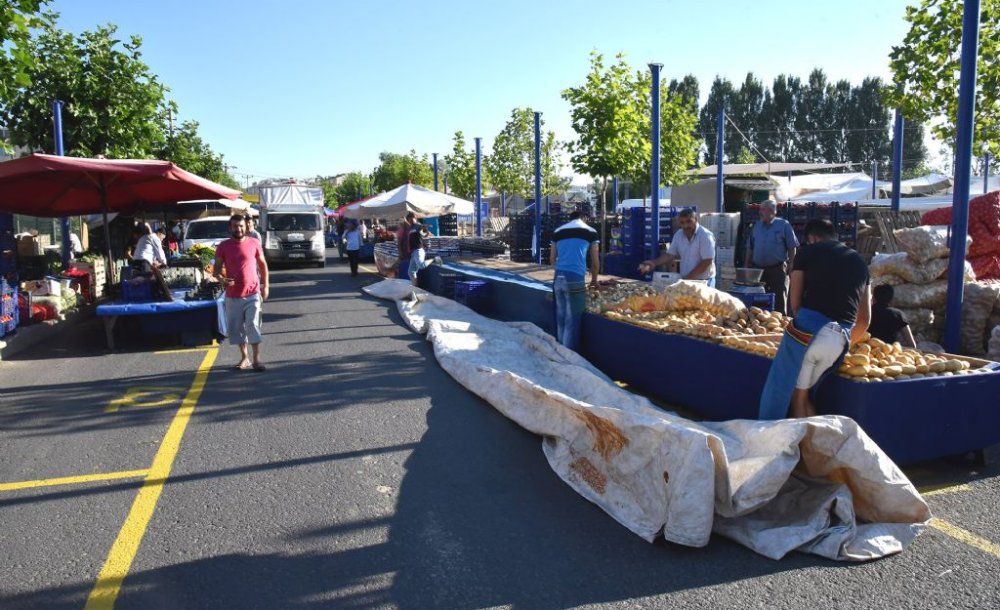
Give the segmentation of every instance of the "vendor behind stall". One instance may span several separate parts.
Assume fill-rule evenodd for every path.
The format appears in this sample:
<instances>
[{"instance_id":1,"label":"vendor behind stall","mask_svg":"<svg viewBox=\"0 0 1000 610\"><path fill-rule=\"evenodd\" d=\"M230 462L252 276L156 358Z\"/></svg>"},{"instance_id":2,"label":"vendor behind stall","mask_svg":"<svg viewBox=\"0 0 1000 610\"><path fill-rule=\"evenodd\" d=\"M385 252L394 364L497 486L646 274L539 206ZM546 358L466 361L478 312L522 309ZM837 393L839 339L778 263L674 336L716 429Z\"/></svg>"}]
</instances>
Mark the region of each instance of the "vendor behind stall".
<instances>
[{"instance_id":1,"label":"vendor behind stall","mask_svg":"<svg viewBox=\"0 0 1000 610\"><path fill-rule=\"evenodd\" d=\"M148 224L144 223L135 225L133 229L133 235L139 235L131 257L133 261L146 261L151 268L163 267L167 265L167 260L163 248L161 239L154 233Z\"/></svg>"},{"instance_id":2,"label":"vendor behind stall","mask_svg":"<svg viewBox=\"0 0 1000 610\"><path fill-rule=\"evenodd\" d=\"M715 238L711 232L699 224L694 209L686 208L678 214L678 222L682 230L674 234L668 250L654 259L645 261L638 268L643 273L648 273L658 266L672 263L676 258L680 260L679 270L683 280L707 280L709 286L715 287Z\"/></svg>"},{"instance_id":3,"label":"vendor behind stall","mask_svg":"<svg viewBox=\"0 0 1000 610\"><path fill-rule=\"evenodd\" d=\"M783 314L787 314L788 274L798 246L798 241L791 226L786 220L776 217L776 204L774 200L767 200L760 204L760 221L754 223L750 236L749 266L763 270L762 279L767 291L774 294L774 310Z\"/></svg>"},{"instance_id":4,"label":"vendor behind stall","mask_svg":"<svg viewBox=\"0 0 1000 610\"><path fill-rule=\"evenodd\" d=\"M916 348L916 342L902 311L890 306L894 297L894 288L890 285L881 285L872 289L872 311L871 322L868 331L872 336L890 344L900 340L903 345Z\"/></svg>"},{"instance_id":5,"label":"vendor behind stall","mask_svg":"<svg viewBox=\"0 0 1000 610\"><path fill-rule=\"evenodd\" d=\"M768 420L816 415L809 393L842 358L850 345L860 340L867 330L871 316L871 306L868 267L858 253L838 241L835 228L829 220L813 219L805 226L806 244L796 255L790 281L789 301L794 318L787 328L771 367L760 399L759 418Z\"/></svg>"}]
</instances>

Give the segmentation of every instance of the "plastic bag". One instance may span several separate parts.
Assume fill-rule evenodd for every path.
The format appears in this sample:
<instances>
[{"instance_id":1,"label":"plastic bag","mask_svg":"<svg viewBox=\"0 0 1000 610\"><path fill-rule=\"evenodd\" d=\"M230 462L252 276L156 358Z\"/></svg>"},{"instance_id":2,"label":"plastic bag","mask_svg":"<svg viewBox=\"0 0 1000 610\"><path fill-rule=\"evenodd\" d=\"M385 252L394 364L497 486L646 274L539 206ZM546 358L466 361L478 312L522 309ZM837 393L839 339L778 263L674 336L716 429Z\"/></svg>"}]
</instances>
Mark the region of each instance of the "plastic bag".
<instances>
[{"instance_id":1,"label":"plastic bag","mask_svg":"<svg viewBox=\"0 0 1000 610\"><path fill-rule=\"evenodd\" d=\"M940 278L946 272L949 262L947 258L934 258L921 263L916 262L905 252L890 254L880 254L875 256L870 264L870 272L873 278L888 275L893 275L903 279L908 283L925 284Z\"/></svg>"},{"instance_id":2,"label":"plastic bag","mask_svg":"<svg viewBox=\"0 0 1000 610\"><path fill-rule=\"evenodd\" d=\"M947 298L947 280L938 280L927 284L903 284L895 287L894 304L900 308L929 308L934 309L945 305Z\"/></svg>"},{"instance_id":3,"label":"plastic bag","mask_svg":"<svg viewBox=\"0 0 1000 610\"><path fill-rule=\"evenodd\" d=\"M899 229L893 232L898 245L916 262L921 263L932 259L945 258L949 255L949 228L940 226L922 226L918 227ZM966 253L972 242L972 238L967 236Z\"/></svg>"},{"instance_id":4,"label":"plastic bag","mask_svg":"<svg viewBox=\"0 0 1000 610\"><path fill-rule=\"evenodd\" d=\"M663 308L670 311L705 310L717 316L734 318L747 309L746 305L739 299L700 282L682 280L664 288L661 294L663 298Z\"/></svg>"}]
</instances>

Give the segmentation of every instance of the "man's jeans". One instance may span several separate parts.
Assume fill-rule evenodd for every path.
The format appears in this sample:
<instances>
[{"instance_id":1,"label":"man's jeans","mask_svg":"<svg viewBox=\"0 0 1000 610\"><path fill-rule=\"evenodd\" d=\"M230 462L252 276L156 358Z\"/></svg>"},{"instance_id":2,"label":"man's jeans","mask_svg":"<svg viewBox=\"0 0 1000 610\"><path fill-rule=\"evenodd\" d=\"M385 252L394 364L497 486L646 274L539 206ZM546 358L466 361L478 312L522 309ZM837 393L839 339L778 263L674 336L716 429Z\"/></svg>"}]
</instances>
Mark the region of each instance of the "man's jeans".
<instances>
[{"instance_id":1,"label":"man's jeans","mask_svg":"<svg viewBox=\"0 0 1000 610\"><path fill-rule=\"evenodd\" d=\"M580 342L580 331L583 313L585 312L587 295L585 277L572 273L557 271L554 282L554 287L556 322L556 336L561 345L573 350L578 350Z\"/></svg>"}]
</instances>

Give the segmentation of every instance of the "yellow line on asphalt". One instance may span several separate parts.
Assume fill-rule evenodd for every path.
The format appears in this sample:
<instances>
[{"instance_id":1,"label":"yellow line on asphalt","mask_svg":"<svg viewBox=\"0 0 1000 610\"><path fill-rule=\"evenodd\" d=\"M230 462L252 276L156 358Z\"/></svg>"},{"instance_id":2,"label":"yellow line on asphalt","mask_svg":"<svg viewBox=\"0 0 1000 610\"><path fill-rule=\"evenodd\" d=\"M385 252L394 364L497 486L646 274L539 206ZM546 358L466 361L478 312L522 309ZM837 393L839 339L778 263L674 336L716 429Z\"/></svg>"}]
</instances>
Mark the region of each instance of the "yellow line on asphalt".
<instances>
[{"instance_id":1,"label":"yellow line on asphalt","mask_svg":"<svg viewBox=\"0 0 1000 610\"><path fill-rule=\"evenodd\" d=\"M919 489L919 492L924 496L932 496L943 495L953 493L972 491L972 486L968 484L960 484L956 485L947 485L931 486Z\"/></svg>"},{"instance_id":2,"label":"yellow line on asphalt","mask_svg":"<svg viewBox=\"0 0 1000 610\"><path fill-rule=\"evenodd\" d=\"M363 270L369 273L375 274L379 273L377 271L370 268L364 265L359 264L358 267Z\"/></svg>"},{"instance_id":3,"label":"yellow line on asphalt","mask_svg":"<svg viewBox=\"0 0 1000 610\"><path fill-rule=\"evenodd\" d=\"M108 610L113 608L123 582L130 569L171 469L190 418L206 384L209 372L218 354L218 350L208 350L199 366L189 390L165 434L131 509L111 548L94 586L88 597L84 610Z\"/></svg>"},{"instance_id":4,"label":"yellow line on asphalt","mask_svg":"<svg viewBox=\"0 0 1000 610\"><path fill-rule=\"evenodd\" d=\"M214 340L213 341L212 345L208 346L191 348L185 348L166 350L154 351L153 353L157 355L202 352L218 348L218 342Z\"/></svg>"},{"instance_id":5,"label":"yellow line on asphalt","mask_svg":"<svg viewBox=\"0 0 1000 610\"><path fill-rule=\"evenodd\" d=\"M938 518L931 518L930 525L941 532L966 544L992 555L997 558L1000 558L1000 544L998 544L983 538Z\"/></svg>"},{"instance_id":6,"label":"yellow line on asphalt","mask_svg":"<svg viewBox=\"0 0 1000 610\"><path fill-rule=\"evenodd\" d=\"M143 477L149 473L148 469L135 470L72 476L35 480L4 483L0 483L0 491L10 491L52 486L68 485L84 483Z\"/></svg>"}]
</instances>

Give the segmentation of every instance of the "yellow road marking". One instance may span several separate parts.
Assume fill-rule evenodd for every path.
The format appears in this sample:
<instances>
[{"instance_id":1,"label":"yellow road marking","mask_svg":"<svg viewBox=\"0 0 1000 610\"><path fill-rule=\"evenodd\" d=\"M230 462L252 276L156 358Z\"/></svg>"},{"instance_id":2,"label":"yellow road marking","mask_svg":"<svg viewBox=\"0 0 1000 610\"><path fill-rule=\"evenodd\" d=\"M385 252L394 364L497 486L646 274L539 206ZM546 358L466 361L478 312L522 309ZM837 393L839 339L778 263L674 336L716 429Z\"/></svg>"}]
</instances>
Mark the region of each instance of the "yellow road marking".
<instances>
[{"instance_id":1,"label":"yellow road marking","mask_svg":"<svg viewBox=\"0 0 1000 610\"><path fill-rule=\"evenodd\" d=\"M167 350L154 351L154 355L176 354L200 352L207 351L218 347L218 342L215 339L210 346L187 348L183 348Z\"/></svg>"},{"instance_id":2,"label":"yellow road marking","mask_svg":"<svg viewBox=\"0 0 1000 610\"><path fill-rule=\"evenodd\" d=\"M206 384L209 372L218 354L218 350L209 350L199 366L189 390L163 438L142 485L125 521L112 546L85 605L85 610L108 610L113 608L123 582L130 569L171 469L190 418Z\"/></svg>"},{"instance_id":3,"label":"yellow road marking","mask_svg":"<svg viewBox=\"0 0 1000 610\"><path fill-rule=\"evenodd\" d=\"M968 545L983 551L1000 559L1000 544L998 544L983 538L938 518L932 518L930 522L931 526L945 534L954 538Z\"/></svg>"},{"instance_id":4,"label":"yellow road marking","mask_svg":"<svg viewBox=\"0 0 1000 610\"><path fill-rule=\"evenodd\" d=\"M180 394L181 388L169 387L138 387L128 389L123 397L111 400L104 410L105 414L116 412L123 407L152 408L166 406L180 401Z\"/></svg>"},{"instance_id":5,"label":"yellow road marking","mask_svg":"<svg viewBox=\"0 0 1000 610\"><path fill-rule=\"evenodd\" d=\"M124 471L106 473L100 473L35 480L4 483L0 483L0 491L10 491L42 487L65 485L142 477L149 473L148 469Z\"/></svg>"},{"instance_id":6,"label":"yellow road marking","mask_svg":"<svg viewBox=\"0 0 1000 610\"><path fill-rule=\"evenodd\" d=\"M378 272L364 265L359 264L358 267L363 270L369 273L376 274L378 274Z\"/></svg>"},{"instance_id":7,"label":"yellow road marking","mask_svg":"<svg viewBox=\"0 0 1000 610\"><path fill-rule=\"evenodd\" d=\"M953 493L972 491L972 486L967 484L960 484L958 485L942 485L925 487L918 490L923 496L932 496L943 495Z\"/></svg>"}]
</instances>

